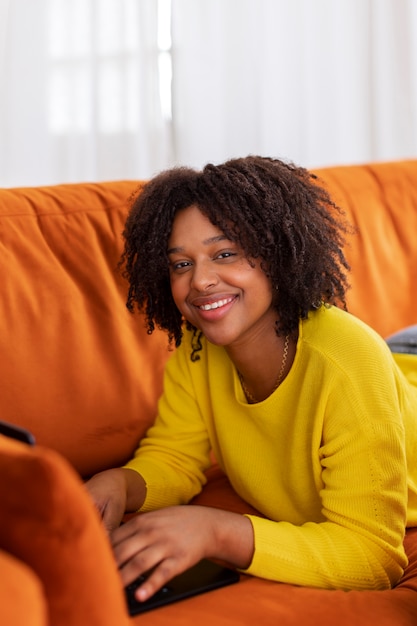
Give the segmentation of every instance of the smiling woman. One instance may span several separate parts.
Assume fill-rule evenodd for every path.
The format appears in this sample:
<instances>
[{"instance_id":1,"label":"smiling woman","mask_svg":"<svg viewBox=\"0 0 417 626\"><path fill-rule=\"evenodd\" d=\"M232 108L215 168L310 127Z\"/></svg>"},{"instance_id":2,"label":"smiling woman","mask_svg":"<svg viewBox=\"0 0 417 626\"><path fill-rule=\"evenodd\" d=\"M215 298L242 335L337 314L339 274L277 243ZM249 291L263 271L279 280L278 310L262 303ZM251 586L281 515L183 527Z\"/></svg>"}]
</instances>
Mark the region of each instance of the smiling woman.
<instances>
[{"instance_id":1,"label":"smiling woman","mask_svg":"<svg viewBox=\"0 0 417 626\"><path fill-rule=\"evenodd\" d=\"M404 377L386 343L370 328L344 310L348 267L342 249L348 226L320 182L305 169L279 160L253 156L206 167L201 171L178 167L154 177L134 200L125 228L124 272L129 282L128 307L145 312L149 333L157 326L165 330L178 347L167 364L157 417L128 465L96 475L86 484L112 534L114 551L125 585L149 569L153 574L136 590L138 600L144 600L173 577L204 558L221 559L254 576L305 586L338 589L385 589L397 583L406 564L403 542L405 526L417 525L417 469L410 456L417 445L417 389ZM186 505L204 486L212 452L236 492L262 515L246 515ZM126 510L146 513L117 528Z\"/></svg>"},{"instance_id":2,"label":"smiling woman","mask_svg":"<svg viewBox=\"0 0 417 626\"><path fill-rule=\"evenodd\" d=\"M244 266L247 270L258 262L268 279L274 295L274 306L278 314L277 327L282 335L297 332L299 317L305 317L309 310L320 307L322 301L343 304L348 266L342 252L343 238L349 228L338 215L339 210L307 171L278 160L258 157L230 160L221 166L207 165L201 173L189 168L173 168L155 177L147 184L135 203L126 223L124 261L125 275L129 282L128 307L132 310L136 306L146 314L150 331L157 325L168 331L169 338L180 344L183 328L183 317L173 301L168 250L173 249L172 230L174 218L179 211L195 206L200 210L192 213L193 220L205 219L194 230L208 224L211 229L206 238L218 237L225 238L234 245L233 252L245 257ZM231 261L224 259L211 264L213 268ZM186 239L174 243L178 247L185 246Z\"/></svg>"},{"instance_id":3,"label":"smiling woman","mask_svg":"<svg viewBox=\"0 0 417 626\"><path fill-rule=\"evenodd\" d=\"M169 242L170 274L171 291L176 306L185 319L202 333L212 344L225 346L228 352L232 353L235 347L243 342L255 348L258 344L259 337L263 337L266 345L273 347L280 342L275 332L277 315L273 307L273 297L271 283L262 269L258 260L250 263L243 249L228 238L194 205L178 212L174 220Z\"/></svg>"}]
</instances>

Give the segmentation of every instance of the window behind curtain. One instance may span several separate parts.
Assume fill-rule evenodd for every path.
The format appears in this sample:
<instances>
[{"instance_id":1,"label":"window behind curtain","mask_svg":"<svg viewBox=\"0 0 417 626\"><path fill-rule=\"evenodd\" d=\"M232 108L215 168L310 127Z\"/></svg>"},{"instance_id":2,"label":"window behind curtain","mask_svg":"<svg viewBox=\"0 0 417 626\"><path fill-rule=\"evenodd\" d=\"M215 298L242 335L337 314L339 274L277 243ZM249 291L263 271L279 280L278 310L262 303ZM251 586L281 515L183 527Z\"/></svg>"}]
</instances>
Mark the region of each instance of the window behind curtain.
<instances>
[{"instance_id":1,"label":"window behind curtain","mask_svg":"<svg viewBox=\"0 0 417 626\"><path fill-rule=\"evenodd\" d=\"M9 0L6 17L8 38L3 44L7 69L0 78L4 113L0 126L0 183L7 186L147 177L166 166L171 157L171 0L36 0Z\"/></svg>"},{"instance_id":2,"label":"window behind curtain","mask_svg":"<svg viewBox=\"0 0 417 626\"><path fill-rule=\"evenodd\" d=\"M141 17L137 0L48 0L48 54L50 66L49 74L48 117L50 131L57 134L70 133L87 133L93 128L100 133L108 134L122 132L135 133L140 130L141 107L145 106L141 98L141 85L144 79L144 66L137 61L143 44L140 39ZM156 41L148 41L145 55L152 64L152 57L157 58L160 108L164 119L171 120L171 73L170 0L158 0Z\"/></svg>"}]
</instances>

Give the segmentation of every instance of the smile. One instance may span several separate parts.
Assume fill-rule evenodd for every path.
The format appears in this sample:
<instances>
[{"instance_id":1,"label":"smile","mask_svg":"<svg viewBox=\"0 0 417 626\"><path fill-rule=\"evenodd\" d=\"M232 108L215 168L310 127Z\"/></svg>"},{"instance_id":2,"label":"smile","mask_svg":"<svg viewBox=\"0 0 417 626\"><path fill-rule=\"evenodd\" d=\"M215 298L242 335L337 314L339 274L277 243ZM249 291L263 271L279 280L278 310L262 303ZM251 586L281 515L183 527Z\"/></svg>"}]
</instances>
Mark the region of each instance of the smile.
<instances>
[{"instance_id":1,"label":"smile","mask_svg":"<svg viewBox=\"0 0 417 626\"><path fill-rule=\"evenodd\" d=\"M198 307L200 309L206 311L208 311L220 308L228 304L233 301L234 297L229 297L231 298L227 298L223 299L207 304L202 305Z\"/></svg>"}]
</instances>

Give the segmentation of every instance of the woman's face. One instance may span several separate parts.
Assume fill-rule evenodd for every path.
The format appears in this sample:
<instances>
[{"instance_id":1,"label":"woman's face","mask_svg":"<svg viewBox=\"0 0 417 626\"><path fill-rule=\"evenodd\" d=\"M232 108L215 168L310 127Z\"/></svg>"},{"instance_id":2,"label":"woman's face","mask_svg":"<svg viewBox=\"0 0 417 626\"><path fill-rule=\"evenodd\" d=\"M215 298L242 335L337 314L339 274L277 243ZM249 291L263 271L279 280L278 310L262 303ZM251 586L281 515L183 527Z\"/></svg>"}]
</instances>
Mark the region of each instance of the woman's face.
<instances>
[{"instance_id":1,"label":"woman's face","mask_svg":"<svg viewBox=\"0 0 417 626\"><path fill-rule=\"evenodd\" d=\"M171 234L168 243L168 253L170 264L170 277L172 294L177 307L181 313L191 324L200 329L209 341L214 344L233 347L257 338L261 332L275 333L274 326L277 316L272 306L272 290L270 282L257 261L249 263L242 249L235 243L227 239L225 235L204 216L195 204L178 212L174 220Z\"/></svg>"}]
</instances>

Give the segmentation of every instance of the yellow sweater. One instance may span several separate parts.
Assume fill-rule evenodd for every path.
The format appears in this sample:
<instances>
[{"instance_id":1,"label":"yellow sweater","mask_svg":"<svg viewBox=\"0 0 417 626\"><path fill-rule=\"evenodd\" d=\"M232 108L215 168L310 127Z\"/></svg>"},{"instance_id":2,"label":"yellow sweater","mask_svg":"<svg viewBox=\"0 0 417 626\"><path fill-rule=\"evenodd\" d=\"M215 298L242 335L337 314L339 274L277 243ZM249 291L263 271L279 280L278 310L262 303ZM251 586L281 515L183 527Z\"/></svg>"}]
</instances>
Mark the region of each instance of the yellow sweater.
<instances>
[{"instance_id":1,"label":"yellow sweater","mask_svg":"<svg viewBox=\"0 0 417 626\"><path fill-rule=\"evenodd\" d=\"M128 466L140 472L147 484L147 497L143 511L188 502L203 486L211 448L237 493L267 517L250 516L254 531L255 553L247 573L283 582L323 588L366 589L387 589L398 581L406 564L402 543L406 524L417 525L417 388L410 384L397 366L384 341L367 326L352 316L334 307L322 308L300 324L296 356L287 378L269 398L257 404L247 404L235 369L223 348L211 345L203 339L199 361L191 362L190 334L186 332L182 345L173 355L166 368L164 392L159 404L159 415ZM417 371L417 357L406 357L406 367L412 373Z\"/></svg>"}]
</instances>

